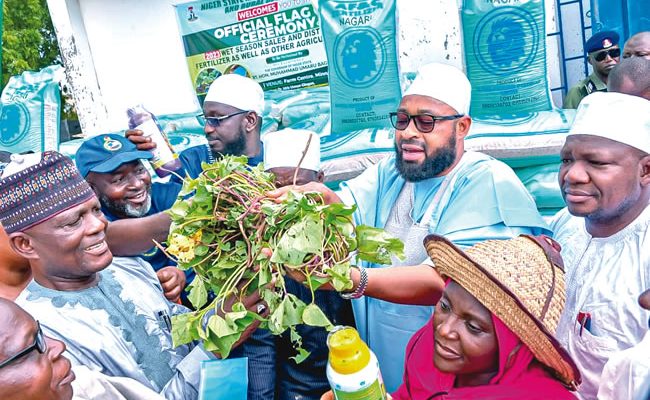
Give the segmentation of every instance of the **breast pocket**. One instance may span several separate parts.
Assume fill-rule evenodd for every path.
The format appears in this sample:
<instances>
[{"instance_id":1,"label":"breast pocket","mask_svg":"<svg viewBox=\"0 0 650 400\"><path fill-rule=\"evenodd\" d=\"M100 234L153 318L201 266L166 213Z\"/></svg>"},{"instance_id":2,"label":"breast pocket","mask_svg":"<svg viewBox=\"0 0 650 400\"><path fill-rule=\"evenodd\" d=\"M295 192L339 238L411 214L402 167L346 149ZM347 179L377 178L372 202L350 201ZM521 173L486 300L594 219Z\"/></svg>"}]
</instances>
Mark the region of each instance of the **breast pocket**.
<instances>
[{"instance_id":1,"label":"breast pocket","mask_svg":"<svg viewBox=\"0 0 650 400\"><path fill-rule=\"evenodd\" d=\"M595 379L599 376L606 361L616 352L623 350L632 346L641 339L636 337L642 333L637 319L639 314L634 312L633 309L641 309L638 305L634 308L633 299L625 295L611 301L585 304L582 310L591 314L591 330L581 326L576 320L570 332L569 347L571 354L581 367L594 374Z\"/></svg>"},{"instance_id":2,"label":"breast pocket","mask_svg":"<svg viewBox=\"0 0 650 400\"><path fill-rule=\"evenodd\" d=\"M596 355L600 354L602 357L609 358L608 353L616 351L618 344L616 340L610 337L604 336L597 336L593 334L588 330L583 328L577 323L575 324L573 333L577 339L577 341L583 350L593 353Z\"/></svg>"}]
</instances>

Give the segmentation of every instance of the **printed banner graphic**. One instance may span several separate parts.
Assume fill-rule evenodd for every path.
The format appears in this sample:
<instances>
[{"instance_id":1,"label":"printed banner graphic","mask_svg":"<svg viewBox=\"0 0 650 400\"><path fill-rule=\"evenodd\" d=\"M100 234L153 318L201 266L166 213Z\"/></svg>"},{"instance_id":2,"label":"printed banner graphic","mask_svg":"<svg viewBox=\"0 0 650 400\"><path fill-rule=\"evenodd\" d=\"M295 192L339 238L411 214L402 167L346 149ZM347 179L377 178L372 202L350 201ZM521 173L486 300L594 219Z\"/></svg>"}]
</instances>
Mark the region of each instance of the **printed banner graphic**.
<instances>
[{"instance_id":1,"label":"printed banner graphic","mask_svg":"<svg viewBox=\"0 0 650 400\"><path fill-rule=\"evenodd\" d=\"M199 98L204 97L211 82L222 74L235 73L253 78L261 84L264 90L281 89L295 89L325 85L328 81L327 60L320 27L320 17L314 4L309 0L280 0L276 1L262 0L219 0L215 1L194 1L176 5L176 13L181 33L192 83Z\"/></svg>"}]
</instances>

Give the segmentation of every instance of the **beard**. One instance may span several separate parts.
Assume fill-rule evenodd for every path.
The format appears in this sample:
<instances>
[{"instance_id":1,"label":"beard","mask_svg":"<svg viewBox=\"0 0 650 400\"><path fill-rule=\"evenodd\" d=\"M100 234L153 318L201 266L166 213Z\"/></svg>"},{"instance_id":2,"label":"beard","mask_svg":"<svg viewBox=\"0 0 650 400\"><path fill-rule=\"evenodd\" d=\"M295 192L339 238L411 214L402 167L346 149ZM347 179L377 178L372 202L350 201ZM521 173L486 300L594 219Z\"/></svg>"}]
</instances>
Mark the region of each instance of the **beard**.
<instances>
[{"instance_id":1,"label":"beard","mask_svg":"<svg viewBox=\"0 0 650 400\"><path fill-rule=\"evenodd\" d=\"M594 210L593 212L577 213L579 212L574 213L569 209L572 215L583 217L592 223L597 223L603 225L608 224L612 224L621 219L621 216L627 213L637 205L641 196L640 193L631 193L628 197L623 200L614 210L608 211L601 209Z\"/></svg>"},{"instance_id":2,"label":"beard","mask_svg":"<svg viewBox=\"0 0 650 400\"><path fill-rule=\"evenodd\" d=\"M147 190L147 198L145 202L138 206L135 206L130 203L125 201L121 202L116 202L109 199L104 195L100 195L99 198L101 205L111 213L118 216L123 216L127 218L137 218L145 216L150 210L152 201L149 187Z\"/></svg>"},{"instance_id":3,"label":"beard","mask_svg":"<svg viewBox=\"0 0 650 400\"><path fill-rule=\"evenodd\" d=\"M213 155L216 159L220 159L223 155L230 155L239 156L244 155L246 148L246 133L240 130L238 135L234 141L229 143L225 144L223 150Z\"/></svg>"},{"instance_id":4,"label":"beard","mask_svg":"<svg viewBox=\"0 0 650 400\"><path fill-rule=\"evenodd\" d=\"M456 136L454 131L446 145L438 150L431 156L427 155L423 163L421 164L404 161L401 148L395 142L396 160L397 167L401 176L407 181L412 182L416 182L432 178L438 175L453 164L456 160ZM421 144L418 141L411 139L400 141L400 144ZM425 155L427 152L427 147L425 142L424 147Z\"/></svg>"}]
</instances>

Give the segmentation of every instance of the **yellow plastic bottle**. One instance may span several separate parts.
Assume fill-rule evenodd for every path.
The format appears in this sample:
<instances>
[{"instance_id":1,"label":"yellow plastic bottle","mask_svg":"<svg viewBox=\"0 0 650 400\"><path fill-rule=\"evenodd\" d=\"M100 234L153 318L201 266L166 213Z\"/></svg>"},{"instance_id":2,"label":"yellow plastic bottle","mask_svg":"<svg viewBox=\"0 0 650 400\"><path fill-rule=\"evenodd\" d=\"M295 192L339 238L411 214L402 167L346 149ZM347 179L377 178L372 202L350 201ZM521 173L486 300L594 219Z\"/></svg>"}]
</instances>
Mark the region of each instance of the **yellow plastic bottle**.
<instances>
[{"instance_id":1,"label":"yellow plastic bottle","mask_svg":"<svg viewBox=\"0 0 650 400\"><path fill-rule=\"evenodd\" d=\"M327 368L327 377L337 400L386 400L387 396L376 356L361 339L355 328L338 326L328 335L327 344L330 350Z\"/></svg>"}]
</instances>

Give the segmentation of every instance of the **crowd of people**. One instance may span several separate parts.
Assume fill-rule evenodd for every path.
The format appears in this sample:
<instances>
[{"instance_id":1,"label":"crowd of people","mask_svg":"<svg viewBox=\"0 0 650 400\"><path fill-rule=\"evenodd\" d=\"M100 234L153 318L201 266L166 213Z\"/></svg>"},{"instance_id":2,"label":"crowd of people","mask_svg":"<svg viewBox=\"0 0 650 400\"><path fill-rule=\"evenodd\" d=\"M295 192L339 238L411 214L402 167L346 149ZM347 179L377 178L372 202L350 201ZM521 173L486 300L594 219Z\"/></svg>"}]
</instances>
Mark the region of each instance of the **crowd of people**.
<instances>
[{"instance_id":1,"label":"crowd of people","mask_svg":"<svg viewBox=\"0 0 650 400\"><path fill-rule=\"evenodd\" d=\"M152 244L165 241L171 221L165 213L181 192L181 176L197 177L202 167L227 154L245 156L252 167L260 163L275 176L277 189L267 195L280 202L289 191L319 191L327 204L355 205L354 222L382 228L405 243L405 258L386 266L363 262L351 269L352 289L339 293L327 284L312 299L334 324L355 326L378 359L387 391L396 399L649 399L650 391L650 31L628 38L621 55L617 33L604 31L589 39L585 50L595 73L569 91L564 106L578 110L561 152L558 182L566 207L548 223L539 213L532 197L509 166L487 155L465 150L464 141L471 128L471 84L460 69L437 63L422 66L389 119L395 130L395 152L334 190L323 183L318 134L304 129L285 129L260 136L265 107L263 90L253 79L231 74L219 76L209 88L202 109L207 143L180 152L181 167L167 182L154 182L145 164L155 145L137 129L91 137L80 146L73 161L55 151L11 156L0 174L0 399L198 399L202 361L220 358L197 342L174 347L171 334L171 317L190 311L186 288L196 276L178 269L174 261ZM333 399L325 373L328 353L324 328L300 327L304 345L313 354L297 365L288 335L274 336L256 323L245 331L230 357L248 357L248 399L261 400ZM312 298L299 272L287 280L287 291L310 303ZM244 298L245 308L266 318L269 310L258 292ZM222 308L229 311L234 297Z\"/></svg>"}]
</instances>

